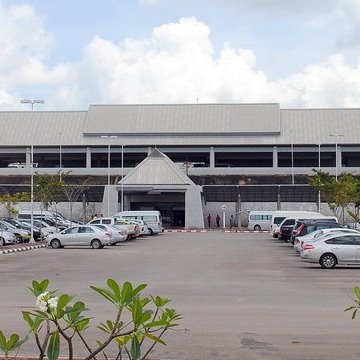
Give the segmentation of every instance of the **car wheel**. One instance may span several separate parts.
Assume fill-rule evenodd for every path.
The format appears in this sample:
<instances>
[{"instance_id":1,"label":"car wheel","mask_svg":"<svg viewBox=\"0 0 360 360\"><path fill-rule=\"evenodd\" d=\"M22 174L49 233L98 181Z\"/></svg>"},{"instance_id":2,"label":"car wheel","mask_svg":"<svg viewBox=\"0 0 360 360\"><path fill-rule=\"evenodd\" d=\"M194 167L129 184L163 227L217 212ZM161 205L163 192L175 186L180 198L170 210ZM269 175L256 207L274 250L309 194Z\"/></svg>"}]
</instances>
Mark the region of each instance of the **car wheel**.
<instances>
[{"instance_id":1,"label":"car wheel","mask_svg":"<svg viewBox=\"0 0 360 360\"><path fill-rule=\"evenodd\" d=\"M261 226L259 225L255 225L254 228L255 231L260 231L261 230Z\"/></svg>"},{"instance_id":2,"label":"car wheel","mask_svg":"<svg viewBox=\"0 0 360 360\"><path fill-rule=\"evenodd\" d=\"M319 261L320 264L322 268L327 269L331 269L335 267L337 263L337 259L335 255L329 253L327 254L322 255Z\"/></svg>"},{"instance_id":3,"label":"car wheel","mask_svg":"<svg viewBox=\"0 0 360 360\"><path fill-rule=\"evenodd\" d=\"M59 240L58 239L54 239L50 242L50 246L54 249L57 249L61 248L61 244Z\"/></svg>"},{"instance_id":4,"label":"car wheel","mask_svg":"<svg viewBox=\"0 0 360 360\"><path fill-rule=\"evenodd\" d=\"M150 236L153 236L154 234L153 230L150 228L149 227L149 232Z\"/></svg>"},{"instance_id":5,"label":"car wheel","mask_svg":"<svg viewBox=\"0 0 360 360\"><path fill-rule=\"evenodd\" d=\"M4 238L0 238L0 246L4 246L5 244Z\"/></svg>"},{"instance_id":6,"label":"car wheel","mask_svg":"<svg viewBox=\"0 0 360 360\"><path fill-rule=\"evenodd\" d=\"M101 241L97 239L93 239L95 240L92 240L91 245L93 249L99 249L103 247Z\"/></svg>"}]
</instances>

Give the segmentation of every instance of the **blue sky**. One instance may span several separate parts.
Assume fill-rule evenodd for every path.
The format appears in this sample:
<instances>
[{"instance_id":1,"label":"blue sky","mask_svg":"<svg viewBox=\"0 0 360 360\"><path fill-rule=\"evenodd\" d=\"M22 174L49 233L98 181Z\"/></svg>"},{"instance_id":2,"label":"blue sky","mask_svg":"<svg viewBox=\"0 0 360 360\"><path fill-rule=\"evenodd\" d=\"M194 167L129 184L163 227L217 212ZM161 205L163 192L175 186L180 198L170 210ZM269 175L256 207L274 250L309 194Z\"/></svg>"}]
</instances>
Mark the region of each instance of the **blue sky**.
<instances>
[{"instance_id":1,"label":"blue sky","mask_svg":"<svg viewBox=\"0 0 360 360\"><path fill-rule=\"evenodd\" d=\"M108 0L101 1L89 0L30 0L26 1L0 0L0 110L24 109L18 104L21 98L42 98L47 102L40 109L53 110L82 110L94 103L178 103L209 102L278 102L284 107L360 107L360 69L359 60L360 0L319 0L315 2L295 0Z\"/></svg>"}]
</instances>

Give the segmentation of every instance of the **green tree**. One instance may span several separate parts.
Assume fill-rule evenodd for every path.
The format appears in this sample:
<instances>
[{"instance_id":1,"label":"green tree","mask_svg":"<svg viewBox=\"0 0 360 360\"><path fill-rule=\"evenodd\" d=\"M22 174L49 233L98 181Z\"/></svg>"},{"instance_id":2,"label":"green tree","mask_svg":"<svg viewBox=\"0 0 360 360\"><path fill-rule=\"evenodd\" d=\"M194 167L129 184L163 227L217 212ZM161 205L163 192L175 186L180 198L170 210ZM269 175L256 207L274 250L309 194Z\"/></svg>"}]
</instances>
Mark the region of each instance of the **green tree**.
<instances>
[{"instance_id":1,"label":"green tree","mask_svg":"<svg viewBox=\"0 0 360 360\"><path fill-rule=\"evenodd\" d=\"M21 202L25 202L30 201L30 194L26 192L19 192L13 194L7 193L0 195L0 203L4 206L6 207L8 217L12 217L10 216L17 213L17 212L14 206Z\"/></svg>"},{"instance_id":2,"label":"green tree","mask_svg":"<svg viewBox=\"0 0 360 360\"><path fill-rule=\"evenodd\" d=\"M62 192L63 187L63 183L60 177L60 173L54 174L40 174L36 172L34 178L34 199L42 203L44 207L44 209L48 210L50 206L57 202Z\"/></svg>"},{"instance_id":3,"label":"green tree","mask_svg":"<svg viewBox=\"0 0 360 360\"><path fill-rule=\"evenodd\" d=\"M337 180L328 173L321 170L313 169L314 174L309 181L310 186L321 192L321 197L325 200L330 208L339 219L341 216L344 222L345 211L346 209L350 215L352 211L348 209L350 204L360 204L360 181L350 173L344 173L339 176Z\"/></svg>"}]
</instances>

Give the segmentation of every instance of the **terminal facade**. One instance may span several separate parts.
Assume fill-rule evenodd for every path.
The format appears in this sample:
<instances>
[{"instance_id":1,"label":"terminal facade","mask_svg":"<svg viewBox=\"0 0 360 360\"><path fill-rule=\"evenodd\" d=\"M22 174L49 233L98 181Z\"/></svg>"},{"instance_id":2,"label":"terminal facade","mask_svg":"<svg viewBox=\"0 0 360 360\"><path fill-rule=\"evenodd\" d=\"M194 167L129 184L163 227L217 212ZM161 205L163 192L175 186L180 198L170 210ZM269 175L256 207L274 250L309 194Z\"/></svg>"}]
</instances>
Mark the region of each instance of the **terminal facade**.
<instances>
[{"instance_id":1,"label":"terminal facade","mask_svg":"<svg viewBox=\"0 0 360 360\"><path fill-rule=\"evenodd\" d=\"M307 184L313 169L320 169L334 175L349 172L357 175L360 168L360 109L282 109L279 104L171 104L149 105L90 105L88 111L64 111L0 112L2 130L0 134L0 192L29 187L29 176L32 163L36 172L55 173L59 171L71 171L71 176L92 178L92 186L87 195L90 201L103 204L101 210L105 215L113 213L122 208L126 210L155 209L161 211L168 226L202 227L209 213L214 217L226 207L226 217L265 207L271 210L293 206L306 210L319 209L317 195ZM159 174L152 172L147 179L141 169L148 168L151 158L160 160Z\"/></svg>"}]
</instances>

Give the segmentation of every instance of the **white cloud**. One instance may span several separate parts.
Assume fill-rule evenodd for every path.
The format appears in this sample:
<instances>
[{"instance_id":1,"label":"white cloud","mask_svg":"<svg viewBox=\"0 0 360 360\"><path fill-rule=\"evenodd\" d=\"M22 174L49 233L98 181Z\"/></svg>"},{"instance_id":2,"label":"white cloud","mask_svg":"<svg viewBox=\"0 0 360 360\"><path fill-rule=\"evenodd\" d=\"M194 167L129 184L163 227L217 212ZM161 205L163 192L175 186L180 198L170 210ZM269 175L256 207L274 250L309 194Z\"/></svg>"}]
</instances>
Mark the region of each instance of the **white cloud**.
<instances>
[{"instance_id":1,"label":"white cloud","mask_svg":"<svg viewBox=\"0 0 360 360\"><path fill-rule=\"evenodd\" d=\"M160 2L160 0L141 0L140 2L145 5L150 6L157 6Z\"/></svg>"},{"instance_id":2,"label":"white cloud","mask_svg":"<svg viewBox=\"0 0 360 360\"><path fill-rule=\"evenodd\" d=\"M6 109L17 106L21 97L37 96L26 92L36 89L46 101L45 109L86 109L89 103L180 103L211 102L280 102L283 107L360 107L360 61L352 66L346 63L346 58L340 52L317 64L310 64L301 71L283 79L270 81L265 73L257 68L255 53L250 49L238 49L225 44L219 53L214 53L210 27L195 18L183 18L176 22L156 27L148 38L138 39L127 38L118 44L97 36L85 47L82 58L76 63L58 64L52 67L46 65L46 56L54 44L52 36L45 31L42 21L31 7L22 5L5 8L0 1L0 94L0 109Z\"/></svg>"}]
</instances>

